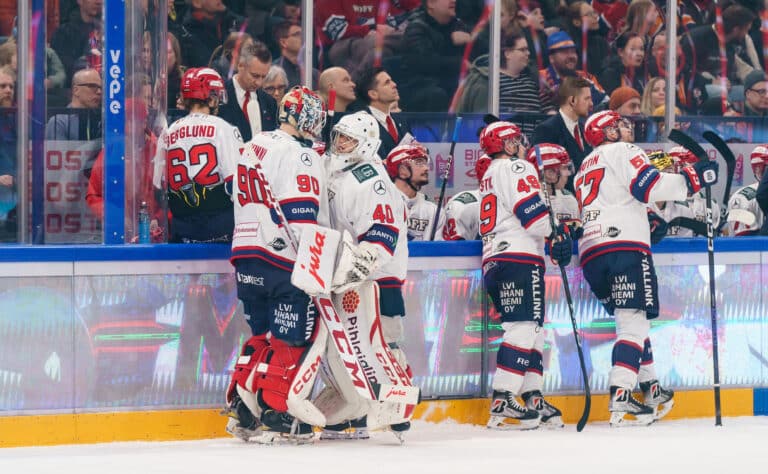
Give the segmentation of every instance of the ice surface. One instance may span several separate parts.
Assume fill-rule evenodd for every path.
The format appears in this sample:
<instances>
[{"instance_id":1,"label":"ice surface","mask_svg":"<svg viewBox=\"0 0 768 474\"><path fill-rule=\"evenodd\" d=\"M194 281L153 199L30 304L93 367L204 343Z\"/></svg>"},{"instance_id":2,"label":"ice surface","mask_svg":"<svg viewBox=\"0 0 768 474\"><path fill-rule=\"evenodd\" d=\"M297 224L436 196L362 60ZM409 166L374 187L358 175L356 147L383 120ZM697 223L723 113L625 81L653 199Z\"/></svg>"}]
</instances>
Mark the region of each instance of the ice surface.
<instances>
[{"instance_id":1,"label":"ice surface","mask_svg":"<svg viewBox=\"0 0 768 474\"><path fill-rule=\"evenodd\" d=\"M605 423L591 423L579 434L571 424L561 431L499 432L476 426L451 423L436 424L415 422L402 447L391 433L375 432L370 440L350 441L316 441L314 445L296 446L260 446L229 438L182 442L141 442L45 447L0 449L0 474L90 474L146 474L163 473L196 474L350 474L358 466L360 474L385 472L390 474L455 473L488 474L597 473L712 474L768 473L768 417L724 418L722 427L714 427L714 419L666 420L647 427L612 429Z\"/></svg>"}]
</instances>

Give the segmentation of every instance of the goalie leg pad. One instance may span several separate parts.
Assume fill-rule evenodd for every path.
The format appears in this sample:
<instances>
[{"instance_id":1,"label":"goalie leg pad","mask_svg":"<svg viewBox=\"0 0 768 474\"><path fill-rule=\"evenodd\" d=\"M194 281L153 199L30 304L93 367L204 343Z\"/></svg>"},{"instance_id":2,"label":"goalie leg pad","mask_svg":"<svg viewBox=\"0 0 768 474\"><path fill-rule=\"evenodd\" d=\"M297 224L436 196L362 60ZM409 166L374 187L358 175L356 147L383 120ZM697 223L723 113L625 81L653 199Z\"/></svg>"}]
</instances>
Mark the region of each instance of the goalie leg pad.
<instances>
[{"instance_id":1,"label":"goalie leg pad","mask_svg":"<svg viewBox=\"0 0 768 474\"><path fill-rule=\"evenodd\" d=\"M234 395L236 392L236 386L239 385L245 387L248 379L255 366L264 356L262 353L268 349L269 345L266 335L252 336L243 346L236 362L230 383L226 393L226 401L229 406L234 400Z\"/></svg>"}]
</instances>

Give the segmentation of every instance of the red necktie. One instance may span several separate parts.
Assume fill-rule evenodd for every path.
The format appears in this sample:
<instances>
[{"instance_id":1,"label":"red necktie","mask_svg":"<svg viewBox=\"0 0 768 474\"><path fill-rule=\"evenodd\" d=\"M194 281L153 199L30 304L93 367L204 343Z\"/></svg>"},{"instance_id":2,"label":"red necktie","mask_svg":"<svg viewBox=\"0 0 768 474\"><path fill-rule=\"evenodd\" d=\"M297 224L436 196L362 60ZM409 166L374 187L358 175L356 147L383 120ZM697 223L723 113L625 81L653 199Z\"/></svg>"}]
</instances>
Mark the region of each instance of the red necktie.
<instances>
[{"instance_id":1,"label":"red necktie","mask_svg":"<svg viewBox=\"0 0 768 474\"><path fill-rule=\"evenodd\" d=\"M578 125L577 123L574 127L574 137L577 145L581 151L585 151L583 146L579 129Z\"/></svg>"},{"instance_id":2,"label":"red necktie","mask_svg":"<svg viewBox=\"0 0 768 474\"><path fill-rule=\"evenodd\" d=\"M248 113L248 106L250 98L250 93L249 91L245 91L245 95L244 100L242 107L243 112L245 116L246 120L249 124L250 126L250 121Z\"/></svg>"},{"instance_id":3,"label":"red necktie","mask_svg":"<svg viewBox=\"0 0 768 474\"><path fill-rule=\"evenodd\" d=\"M393 139L395 143L398 143L399 139L398 133L394 122L391 116L388 115L386 119L387 127L389 133Z\"/></svg>"}]
</instances>

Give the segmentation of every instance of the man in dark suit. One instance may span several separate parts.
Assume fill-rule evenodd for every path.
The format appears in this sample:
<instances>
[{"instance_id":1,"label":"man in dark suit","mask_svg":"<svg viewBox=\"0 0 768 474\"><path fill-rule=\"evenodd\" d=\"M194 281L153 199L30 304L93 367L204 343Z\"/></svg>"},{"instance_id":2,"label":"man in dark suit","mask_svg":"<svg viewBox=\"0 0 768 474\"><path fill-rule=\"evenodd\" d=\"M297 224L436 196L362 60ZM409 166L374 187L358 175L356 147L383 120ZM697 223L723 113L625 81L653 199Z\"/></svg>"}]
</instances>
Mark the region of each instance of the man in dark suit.
<instances>
[{"instance_id":1,"label":"man in dark suit","mask_svg":"<svg viewBox=\"0 0 768 474\"><path fill-rule=\"evenodd\" d=\"M592 150L585 140L583 132L584 128L583 122L589 114L593 106L590 81L582 78L569 76L564 79L558 90L559 109L557 113L539 124L534 131L532 144L551 143L563 146L567 151L577 171L579 169L583 160ZM573 176L571 176L566 186L568 190L573 191Z\"/></svg>"},{"instance_id":2,"label":"man in dark suit","mask_svg":"<svg viewBox=\"0 0 768 474\"><path fill-rule=\"evenodd\" d=\"M359 101L367 105L362 109L374 116L379 124L381 144L379 148L378 153L382 160L386 159L391 150L400 143L406 133L411 131L404 122L391 114L391 110L399 101L399 95L397 85L383 68L379 67L364 70L356 82L356 95Z\"/></svg>"},{"instance_id":3,"label":"man in dark suit","mask_svg":"<svg viewBox=\"0 0 768 474\"><path fill-rule=\"evenodd\" d=\"M219 116L231 124L238 128L245 142L249 141L253 135L262 131L269 131L277 129L277 104L274 98L261 89L263 81L269 70L271 63L271 54L263 43L256 42L252 45L245 45L240 52L237 67L237 73L224 84L227 95L227 102L219 106Z\"/></svg>"}]
</instances>

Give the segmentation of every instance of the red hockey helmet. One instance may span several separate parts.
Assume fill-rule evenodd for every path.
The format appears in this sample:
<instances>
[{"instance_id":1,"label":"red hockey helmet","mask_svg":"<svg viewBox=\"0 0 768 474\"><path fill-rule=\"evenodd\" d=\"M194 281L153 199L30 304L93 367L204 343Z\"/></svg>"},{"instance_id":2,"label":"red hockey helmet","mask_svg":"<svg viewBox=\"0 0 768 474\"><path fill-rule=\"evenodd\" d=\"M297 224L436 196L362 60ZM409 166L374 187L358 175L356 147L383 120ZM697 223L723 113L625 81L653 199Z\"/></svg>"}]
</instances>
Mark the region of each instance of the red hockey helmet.
<instances>
[{"instance_id":1,"label":"red hockey helmet","mask_svg":"<svg viewBox=\"0 0 768 474\"><path fill-rule=\"evenodd\" d=\"M506 141L511 140L521 142L523 134L519 126L509 122L503 121L499 121L490 124L481 131L479 141L481 147L486 154L491 155L504 151Z\"/></svg>"},{"instance_id":2,"label":"red hockey helmet","mask_svg":"<svg viewBox=\"0 0 768 474\"><path fill-rule=\"evenodd\" d=\"M552 169L559 170L561 165L568 165L572 163L566 149L559 145L550 143L543 143L532 147L531 147L526 156L526 160L532 164L538 169L535 149L538 145L544 169Z\"/></svg>"},{"instance_id":3,"label":"red hockey helmet","mask_svg":"<svg viewBox=\"0 0 768 474\"><path fill-rule=\"evenodd\" d=\"M758 145L753 150L750 155L750 163L754 174L757 180L761 180L762 177L765 170L768 165L768 145Z\"/></svg>"},{"instance_id":4,"label":"red hockey helmet","mask_svg":"<svg viewBox=\"0 0 768 474\"><path fill-rule=\"evenodd\" d=\"M675 173L679 173L684 167L697 163L698 159L692 152L681 146L675 146L670 149L668 153L672 158L674 162L674 169Z\"/></svg>"},{"instance_id":5,"label":"red hockey helmet","mask_svg":"<svg viewBox=\"0 0 768 474\"><path fill-rule=\"evenodd\" d=\"M407 164L414 160L422 159L429 163L429 154L425 147L418 145L408 144L406 145L400 145L391 150L385 161L385 165L390 178L394 179L399 176L399 169L400 165Z\"/></svg>"},{"instance_id":6,"label":"red hockey helmet","mask_svg":"<svg viewBox=\"0 0 768 474\"><path fill-rule=\"evenodd\" d=\"M182 78L181 93L183 99L194 99L206 101L213 96L218 96L223 102L225 99L225 92L223 80L219 74L213 69L205 67L203 68L193 68L186 70Z\"/></svg>"},{"instance_id":7,"label":"red hockey helmet","mask_svg":"<svg viewBox=\"0 0 768 474\"><path fill-rule=\"evenodd\" d=\"M322 100L315 92L304 86L295 86L284 95L279 106L278 123L287 123L295 127L301 136L306 139L314 140L319 137L325 124L326 116L325 106Z\"/></svg>"},{"instance_id":8,"label":"red hockey helmet","mask_svg":"<svg viewBox=\"0 0 768 474\"><path fill-rule=\"evenodd\" d=\"M490 166L492 162L491 157L486 154L481 155L476 162L474 167L478 183L481 182L487 170Z\"/></svg>"},{"instance_id":9,"label":"red hockey helmet","mask_svg":"<svg viewBox=\"0 0 768 474\"><path fill-rule=\"evenodd\" d=\"M621 115L613 111L608 110L598 112L590 116L586 121L584 134L586 142L593 147L597 147L607 140L605 129L609 127L615 127L618 135L618 128L619 124L622 119Z\"/></svg>"}]
</instances>

